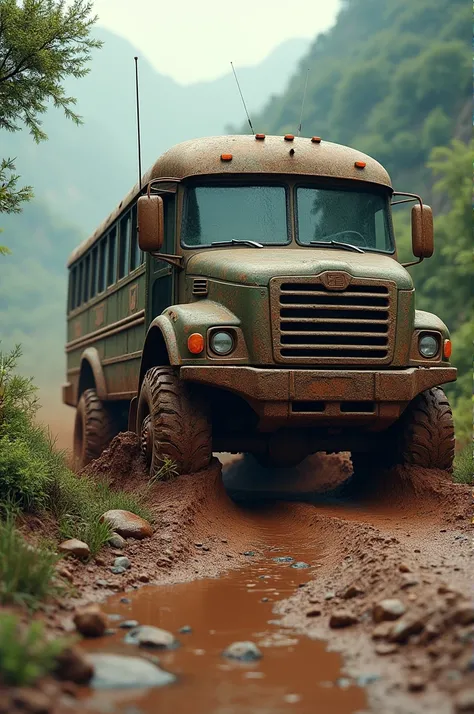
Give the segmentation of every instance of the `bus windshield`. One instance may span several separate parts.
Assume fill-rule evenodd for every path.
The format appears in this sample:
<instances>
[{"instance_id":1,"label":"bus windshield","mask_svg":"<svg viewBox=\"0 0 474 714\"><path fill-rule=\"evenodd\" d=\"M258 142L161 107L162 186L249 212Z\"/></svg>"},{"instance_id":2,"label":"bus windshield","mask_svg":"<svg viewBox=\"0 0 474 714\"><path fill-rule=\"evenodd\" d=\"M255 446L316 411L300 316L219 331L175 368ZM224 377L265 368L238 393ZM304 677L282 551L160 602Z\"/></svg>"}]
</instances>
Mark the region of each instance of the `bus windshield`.
<instances>
[{"instance_id":1,"label":"bus windshield","mask_svg":"<svg viewBox=\"0 0 474 714\"><path fill-rule=\"evenodd\" d=\"M220 186L200 185L188 188L185 197L181 240L184 247L198 247L243 241L251 241L263 245L282 245L290 241L287 218L287 189L282 185L244 185Z\"/></svg>"}]
</instances>

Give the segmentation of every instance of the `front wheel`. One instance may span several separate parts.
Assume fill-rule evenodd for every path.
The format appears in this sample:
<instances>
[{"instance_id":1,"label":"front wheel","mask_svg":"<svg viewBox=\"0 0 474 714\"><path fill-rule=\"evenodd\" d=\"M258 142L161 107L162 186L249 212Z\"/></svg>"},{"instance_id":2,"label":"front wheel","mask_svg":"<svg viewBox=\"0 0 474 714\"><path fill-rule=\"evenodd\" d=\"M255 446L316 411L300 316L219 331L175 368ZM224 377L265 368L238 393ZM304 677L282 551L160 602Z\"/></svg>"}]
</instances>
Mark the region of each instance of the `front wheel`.
<instances>
[{"instance_id":1,"label":"front wheel","mask_svg":"<svg viewBox=\"0 0 474 714\"><path fill-rule=\"evenodd\" d=\"M137 431L141 439L143 453L152 478L160 477L164 478L175 473L196 473L208 467L212 457L212 430L206 403L197 395L192 386L182 381L174 367L152 367L145 375L140 392L137 410Z\"/></svg>"}]
</instances>

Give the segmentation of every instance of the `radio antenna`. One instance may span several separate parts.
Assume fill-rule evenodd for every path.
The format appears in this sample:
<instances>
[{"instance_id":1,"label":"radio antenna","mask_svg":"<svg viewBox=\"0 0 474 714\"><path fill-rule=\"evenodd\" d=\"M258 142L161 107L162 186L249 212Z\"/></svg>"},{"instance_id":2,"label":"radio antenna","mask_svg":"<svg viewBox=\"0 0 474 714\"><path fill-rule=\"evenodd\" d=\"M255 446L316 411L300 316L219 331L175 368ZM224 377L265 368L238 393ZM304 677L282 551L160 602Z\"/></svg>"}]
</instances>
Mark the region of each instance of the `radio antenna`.
<instances>
[{"instance_id":1,"label":"radio antenna","mask_svg":"<svg viewBox=\"0 0 474 714\"><path fill-rule=\"evenodd\" d=\"M255 134L247 107L244 98L239 82L237 76L234 66L232 61L230 62L232 69L237 85L242 101L247 117L248 121L252 134Z\"/></svg>"},{"instance_id":2,"label":"radio antenna","mask_svg":"<svg viewBox=\"0 0 474 714\"><path fill-rule=\"evenodd\" d=\"M305 103L307 88L308 81L310 69L308 66L305 82L303 96L302 100L300 116L300 120L298 130L298 136L300 136L302 128L302 124L303 112Z\"/></svg>"},{"instance_id":3,"label":"radio antenna","mask_svg":"<svg viewBox=\"0 0 474 714\"><path fill-rule=\"evenodd\" d=\"M142 178L141 155L141 142L140 119L140 113L139 90L138 58L137 56L134 57L135 65L135 74L136 96L136 106L137 128L138 157L138 181L140 192L142 187Z\"/></svg>"}]
</instances>

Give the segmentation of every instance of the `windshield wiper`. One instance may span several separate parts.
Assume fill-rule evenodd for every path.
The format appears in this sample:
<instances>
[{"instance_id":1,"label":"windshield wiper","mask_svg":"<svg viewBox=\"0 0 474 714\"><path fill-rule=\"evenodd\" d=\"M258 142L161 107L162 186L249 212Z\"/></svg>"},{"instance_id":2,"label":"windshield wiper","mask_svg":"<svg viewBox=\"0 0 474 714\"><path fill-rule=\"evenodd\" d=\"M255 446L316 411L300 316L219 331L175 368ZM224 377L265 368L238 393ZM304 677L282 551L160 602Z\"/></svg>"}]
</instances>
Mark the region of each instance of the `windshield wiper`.
<instances>
[{"instance_id":1,"label":"windshield wiper","mask_svg":"<svg viewBox=\"0 0 474 714\"><path fill-rule=\"evenodd\" d=\"M310 241L310 245L322 247L331 247L342 248L347 250L364 254L366 252L359 247L348 243L331 240L329 241Z\"/></svg>"},{"instance_id":2,"label":"windshield wiper","mask_svg":"<svg viewBox=\"0 0 474 714\"><path fill-rule=\"evenodd\" d=\"M257 248L263 248L264 246L260 243L251 240L245 239L233 239L229 241L224 241L212 242L210 246L215 246L238 245L244 245Z\"/></svg>"}]
</instances>

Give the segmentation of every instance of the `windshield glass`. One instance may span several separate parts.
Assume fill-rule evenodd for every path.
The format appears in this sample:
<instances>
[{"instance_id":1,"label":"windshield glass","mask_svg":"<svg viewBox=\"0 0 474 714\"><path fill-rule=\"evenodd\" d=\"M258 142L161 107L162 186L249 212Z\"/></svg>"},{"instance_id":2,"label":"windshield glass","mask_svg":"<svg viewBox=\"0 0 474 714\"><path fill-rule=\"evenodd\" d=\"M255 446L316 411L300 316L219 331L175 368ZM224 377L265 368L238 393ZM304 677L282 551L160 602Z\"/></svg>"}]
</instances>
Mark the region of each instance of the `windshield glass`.
<instances>
[{"instance_id":1,"label":"windshield glass","mask_svg":"<svg viewBox=\"0 0 474 714\"><path fill-rule=\"evenodd\" d=\"M313 242L342 242L367 250L387 252L393 252L394 248L390 226L388 195L383 194L349 190L318 189L307 187L297 187L297 239L300 244L309 245Z\"/></svg>"},{"instance_id":2,"label":"windshield glass","mask_svg":"<svg viewBox=\"0 0 474 714\"><path fill-rule=\"evenodd\" d=\"M202 186L188 187L185 197L181 240L185 247L209 246L214 243L237 241L252 241L265 245L285 244L289 242L286 190L283 186L267 185L223 186Z\"/></svg>"}]
</instances>

